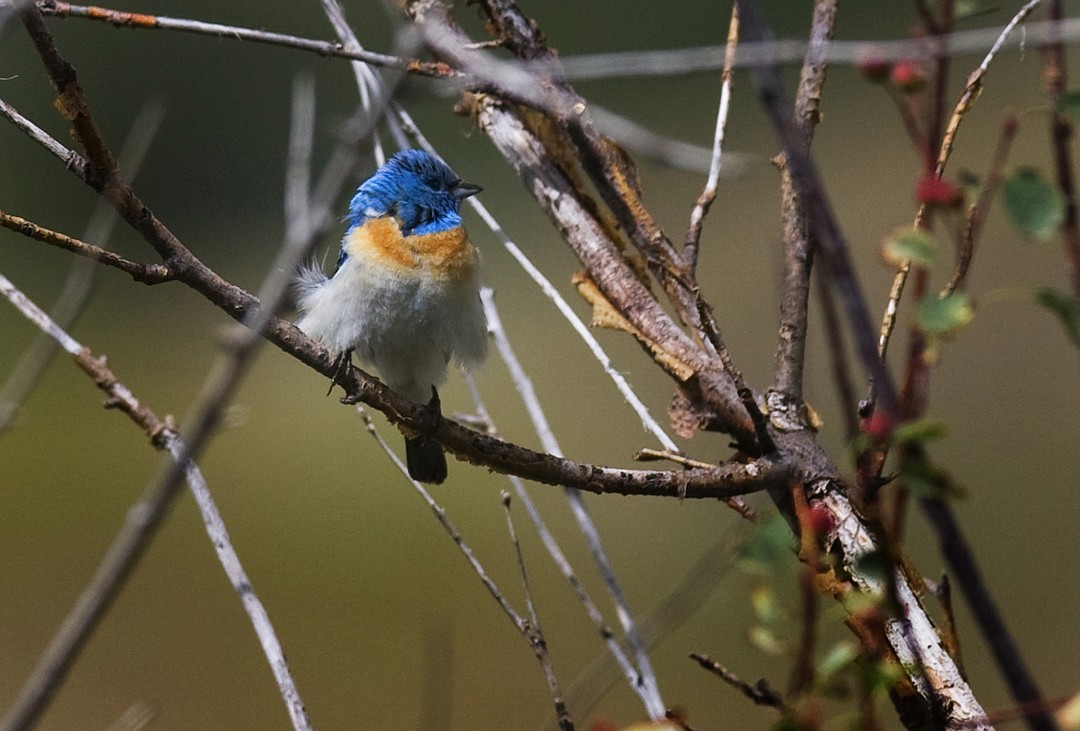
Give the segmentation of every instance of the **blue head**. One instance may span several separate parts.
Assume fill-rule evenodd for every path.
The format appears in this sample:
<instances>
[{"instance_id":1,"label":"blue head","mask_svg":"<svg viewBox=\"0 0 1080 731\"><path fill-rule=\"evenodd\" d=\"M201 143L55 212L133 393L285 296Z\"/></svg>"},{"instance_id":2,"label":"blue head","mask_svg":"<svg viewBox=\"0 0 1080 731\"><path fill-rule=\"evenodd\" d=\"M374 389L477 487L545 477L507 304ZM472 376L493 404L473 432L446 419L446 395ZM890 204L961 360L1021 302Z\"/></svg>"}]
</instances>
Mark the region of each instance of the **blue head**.
<instances>
[{"instance_id":1,"label":"blue head","mask_svg":"<svg viewBox=\"0 0 1080 731\"><path fill-rule=\"evenodd\" d=\"M463 181L446 164L425 151L412 149L401 151L388 161L370 178L361 185L350 203L350 225L357 226L372 218L395 216L399 221L404 235L433 233L461 226L460 204L463 199L479 192L481 187Z\"/></svg>"}]
</instances>

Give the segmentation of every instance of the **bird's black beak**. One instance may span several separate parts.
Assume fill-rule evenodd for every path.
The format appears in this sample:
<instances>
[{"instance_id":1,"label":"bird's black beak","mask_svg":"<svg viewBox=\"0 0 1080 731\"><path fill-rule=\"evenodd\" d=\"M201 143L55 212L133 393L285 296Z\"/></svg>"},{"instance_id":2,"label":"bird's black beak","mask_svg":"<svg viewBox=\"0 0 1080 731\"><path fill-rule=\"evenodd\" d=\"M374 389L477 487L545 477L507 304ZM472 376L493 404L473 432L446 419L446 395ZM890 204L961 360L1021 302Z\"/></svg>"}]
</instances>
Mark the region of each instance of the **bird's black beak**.
<instances>
[{"instance_id":1,"label":"bird's black beak","mask_svg":"<svg viewBox=\"0 0 1080 731\"><path fill-rule=\"evenodd\" d=\"M459 180L451 190L451 194L459 201L474 195L482 191L482 187L478 185L464 181Z\"/></svg>"}]
</instances>

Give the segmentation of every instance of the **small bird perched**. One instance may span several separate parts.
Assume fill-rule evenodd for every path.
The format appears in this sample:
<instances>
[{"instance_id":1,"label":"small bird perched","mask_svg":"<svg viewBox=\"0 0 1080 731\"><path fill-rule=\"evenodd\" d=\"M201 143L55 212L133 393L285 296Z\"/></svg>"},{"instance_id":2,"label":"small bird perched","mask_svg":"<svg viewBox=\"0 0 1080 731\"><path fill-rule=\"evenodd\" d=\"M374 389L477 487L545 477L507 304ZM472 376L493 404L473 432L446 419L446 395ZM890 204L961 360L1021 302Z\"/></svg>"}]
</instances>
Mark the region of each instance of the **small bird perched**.
<instances>
[{"instance_id":1,"label":"small bird perched","mask_svg":"<svg viewBox=\"0 0 1080 731\"><path fill-rule=\"evenodd\" d=\"M349 206L349 227L343 239L335 273L329 279L317 264L304 269L297 278L298 303L302 316L296 324L302 331L347 361L350 352L355 352L363 363L375 367L390 388L411 400L438 409L437 386L445 382L451 357L466 369L479 365L486 354L486 322L479 296L479 254L470 242L459 212L461 201L482 189L461 179L442 161L422 150L400 151L359 187ZM405 440L409 476L422 482L441 483L447 476L446 458L439 442L423 435Z\"/></svg>"}]
</instances>

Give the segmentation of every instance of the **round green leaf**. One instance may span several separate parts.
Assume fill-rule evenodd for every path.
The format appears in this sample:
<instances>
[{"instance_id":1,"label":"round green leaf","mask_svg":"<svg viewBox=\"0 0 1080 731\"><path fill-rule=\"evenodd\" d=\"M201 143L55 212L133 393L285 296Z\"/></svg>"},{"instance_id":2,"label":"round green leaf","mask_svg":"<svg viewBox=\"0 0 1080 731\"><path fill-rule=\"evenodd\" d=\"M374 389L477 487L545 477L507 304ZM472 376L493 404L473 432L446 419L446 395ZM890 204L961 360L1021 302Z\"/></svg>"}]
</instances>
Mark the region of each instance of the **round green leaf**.
<instances>
[{"instance_id":1,"label":"round green leaf","mask_svg":"<svg viewBox=\"0 0 1080 731\"><path fill-rule=\"evenodd\" d=\"M1065 201L1059 190L1044 179L1034 167L1020 167L1014 171L1004 183L1002 189L1004 207L1010 219L1023 233L1041 241L1049 240L1057 231L1065 215Z\"/></svg>"},{"instance_id":2,"label":"round green leaf","mask_svg":"<svg viewBox=\"0 0 1080 731\"><path fill-rule=\"evenodd\" d=\"M885 260L896 267L910 261L914 264L928 266L932 261L936 243L934 238L929 232L919 229L900 229L885 242L884 254Z\"/></svg>"},{"instance_id":3,"label":"round green leaf","mask_svg":"<svg viewBox=\"0 0 1080 731\"><path fill-rule=\"evenodd\" d=\"M917 312L917 323L924 332L935 334L946 334L971 322L974 316L969 297L963 293L956 293L942 298L934 297L928 298L921 303Z\"/></svg>"}]
</instances>

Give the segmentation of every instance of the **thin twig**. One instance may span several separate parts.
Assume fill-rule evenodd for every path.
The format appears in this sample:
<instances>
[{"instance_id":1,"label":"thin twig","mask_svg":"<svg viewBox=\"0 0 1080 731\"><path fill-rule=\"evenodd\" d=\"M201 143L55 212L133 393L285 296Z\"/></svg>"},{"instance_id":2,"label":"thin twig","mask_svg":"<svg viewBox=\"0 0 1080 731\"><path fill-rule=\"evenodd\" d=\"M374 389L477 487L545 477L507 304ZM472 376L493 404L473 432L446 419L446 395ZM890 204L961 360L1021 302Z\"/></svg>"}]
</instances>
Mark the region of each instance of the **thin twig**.
<instances>
[{"instance_id":1,"label":"thin twig","mask_svg":"<svg viewBox=\"0 0 1080 731\"><path fill-rule=\"evenodd\" d=\"M356 80L362 109L370 113L373 105L373 98L381 97L385 92L379 75L366 63L354 60L351 64ZM337 0L320 0L324 12L345 49L354 52L363 52L364 50L353 30L346 20L344 9ZM371 139L374 158L377 165L381 166L386 160L386 155L377 131Z\"/></svg>"},{"instance_id":2,"label":"thin twig","mask_svg":"<svg viewBox=\"0 0 1080 731\"><path fill-rule=\"evenodd\" d=\"M77 255L117 269L130 275L134 280L148 285L152 285L175 280L177 276L167 265L132 261L99 246L85 242L46 228L21 217L0 210L0 226L32 239L66 250Z\"/></svg>"},{"instance_id":3,"label":"thin twig","mask_svg":"<svg viewBox=\"0 0 1080 731\"><path fill-rule=\"evenodd\" d=\"M521 477L508 475L515 494L525 507L525 511L532 523L545 550L554 562L555 566L567 581L576 597L595 628L597 634L604 642L611 656L634 692L640 694L637 684L638 674L604 617L577 575L565 553L544 521L536 504L529 494ZM477 411L488 414L473 377L466 375ZM578 713L584 713L591 706L582 703ZM494 432L495 426L487 419L490 429Z\"/></svg>"},{"instance_id":4,"label":"thin twig","mask_svg":"<svg viewBox=\"0 0 1080 731\"><path fill-rule=\"evenodd\" d=\"M41 14L65 18L78 18L101 21L115 26L136 29L155 29L180 31L226 39L256 42L312 52L324 56L341 58L436 78L456 77L456 72L442 64L431 63L346 47L341 43L299 37L290 35L221 24L140 13L133 13L92 6L77 5L56 0L41 0L37 4Z\"/></svg>"},{"instance_id":5,"label":"thin twig","mask_svg":"<svg viewBox=\"0 0 1080 731\"><path fill-rule=\"evenodd\" d=\"M302 701L267 613L245 573L200 470L186 455L188 451L175 428L135 398L104 363L69 335L0 274L0 292L25 315L75 359L76 363L108 397L106 406L120 410L142 428L156 447L168 451L183 472L201 513L209 536L221 563L251 620L296 730L311 729ZM152 532L163 496L162 483L154 483L130 510L126 521L111 543L92 580L85 588L27 679L17 699L0 721L0 728L10 731L29 728L34 724L63 680L73 661L100 621Z\"/></svg>"},{"instance_id":6,"label":"thin twig","mask_svg":"<svg viewBox=\"0 0 1080 731\"><path fill-rule=\"evenodd\" d=\"M820 305L823 319L823 330L826 336L833 379L837 392L840 410L844 422L846 439L850 442L859 433L859 422L857 405L858 395L851 376L847 353L843 339L841 318L825 274L819 269L815 274L817 300Z\"/></svg>"},{"instance_id":7,"label":"thin twig","mask_svg":"<svg viewBox=\"0 0 1080 731\"><path fill-rule=\"evenodd\" d=\"M666 711L649 658L603 545L598 531L579 492L563 488L578 526L588 545L611 596L628 644L635 659L638 678L635 684L641 688L641 696L651 720L662 720ZM481 296L489 328L500 356L510 372L511 378L520 395L536 431L546 452L560 457L562 452L528 377L512 349L494 304L493 294L490 289L481 289Z\"/></svg>"},{"instance_id":8,"label":"thin twig","mask_svg":"<svg viewBox=\"0 0 1080 731\"><path fill-rule=\"evenodd\" d=\"M733 687L739 690L757 705L772 707L783 713L789 713L781 695L771 687L767 681L762 679L753 684L745 682L724 666L707 656L699 653L692 653L688 656L694 660L703 668L716 675Z\"/></svg>"},{"instance_id":9,"label":"thin twig","mask_svg":"<svg viewBox=\"0 0 1080 731\"><path fill-rule=\"evenodd\" d=\"M943 134L934 171L937 178L942 176L953 149L956 135L963 120L979 96L983 86L983 80L992 61L1003 48L1014 31L1043 0L1028 0L996 36L987 53L977 68L970 74ZM895 326L899 305L910 270L910 264L906 263L898 268L893 280L878 335L878 351L881 358L885 360L890 339ZM953 53L959 52L958 34L951 34L946 38ZM921 205L916 215L914 227L919 227L926 212L926 205ZM1025 34L1034 34L1036 30L1029 26L1025 28ZM868 399L873 402L873 393Z\"/></svg>"},{"instance_id":10,"label":"thin twig","mask_svg":"<svg viewBox=\"0 0 1080 731\"><path fill-rule=\"evenodd\" d=\"M569 731L575 727L566 712L561 692L550 663L542 636L537 628L518 613L495 582L489 575L444 509L431 495L424 485L409 477L407 468L380 433L366 409L358 405L357 410L367 430L432 511L437 520L465 558L484 586L511 622L530 645L542 667L554 700L560 727Z\"/></svg>"},{"instance_id":11,"label":"thin twig","mask_svg":"<svg viewBox=\"0 0 1080 731\"><path fill-rule=\"evenodd\" d=\"M712 73L723 68L726 50L724 45L571 55L562 58L562 67L568 80L575 81L637 77L641 78L677 76L699 73ZM1050 22L1033 22L1026 26L1024 36L1000 38L1000 28L991 27L957 31L946 35L950 54L961 56L1018 47L1055 37L1064 42L1073 42L1080 39L1080 18L1067 18L1057 24ZM897 62L911 59L928 60L934 58L934 49L927 46L923 39L908 37L900 39L840 40L831 43L824 60L831 65L857 66L865 62L868 55L883 62ZM766 39L751 42L744 38L740 43L735 65L736 69L750 68L763 64L788 65L801 63L805 57L808 45L807 39Z\"/></svg>"},{"instance_id":12,"label":"thin twig","mask_svg":"<svg viewBox=\"0 0 1080 731\"><path fill-rule=\"evenodd\" d=\"M298 237L311 228L312 213L310 200L315 126L315 89L313 77L304 74L294 77L289 140L286 158L284 201L285 228L289 236Z\"/></svg>"},{"instance_id":13,"label":"thin twig","mask_svg":"<svg viewBox=\"0 0 1080 731\"><path fill-rule=\"evenodd\" d=\"M682 256L688 271L693 275L696 271L703 225L704 220L716 196L721 168L723 144L732 90L733 66L738 38L738 6L733 4L727 35L724 66L721 77L721 94L718 109L709 168L705 186L691 211L690 222L682 252Z\"/></svg>"},{"instance_id":14,"label":"thin twig","mask_svg":"<svg viewBox=\"0 0 1080 731\"><path fill-rule=\"evenodd\" d=\"M713 149L659 133L623 115L591 101L589 107L596 127L600 132L616 141L618 145L636 158L654 161L675 168L708 175L712 165ZM744 172L755 159L753 155L725 150L723 154L723 168L717 172L718 177L734 178Z\"/></svg>"},{"instance_id":15,"label":"thin twig","mask_svg":"<svg viewBox=\"0 0 1080 731\"><path fill-rule=\"evenodd\" d=\"M898 402L895 387L878 354L873 337L873 329L850 256L848 245L840 230L825 194L817 169L804 149L800 133L788 115L786 97L778 69L774 66L758 66L755 71L761 103L780 141L795 190L801 197L805 206L810 235L839 295L861 362L875 383L880 383L880 403L888 414L897 414ZM744 36L750 40L759 40L765 37L764 25L750 3L740 3Z\"/></svg>"},{"instance_id":16,"label":"thin twig","mask_svg":"<svg viewBox=\"0 0 1080 731\"><path fill-rule=\"evenodd\" d=\"M954 272L938 296L945 297L953 293L964 284L972 261L976 242L994 197L1003 180L1005 168L1011 146L1018 128L1018 120L1011 115L1004 122L992 159L990 168L976 202L969 207L966 213L964 227L957 253L957 260Z\"/></svg>"},{"instance_id":17,"label":"thin twig","mask_svg":"<svg viewBox=\"0 0 1080 731\"><path fill-rule=\"evenodd\" d=\"M558 726L565 731L572 731L574 725L568 713L563 694L552 664L533 600L523 554L513 521L510 492L502 491L501 496L507 523L508 532L514 549L516 562L518 567L530 622L528 636L537 658L541 665L554 703Z\"/></svg>"},{"instance_id":18,"label":"thin twig","mask_svg":"<svg viewBox=\"0 0 1080 731\"><path fill-rule=\"evenodd\" d=\"M1067 65L1065 59L1065 48L1057 30L1063 16L1062 0L1049 0L1047 16L1053 30L1042 47L1044 91L1051 104L1050 132L1057 184L1065 202L1065 216L1061 226L1070 282L1075 300L1080 304L1080 216L1070 143L1074 130L1074 126L1068 113L1061 108L1061 99L1067 88Z\"/></svg>"},{"instance_id":19,"label":"thin twig","mask_svg":"<svg viewBox=\"0 0 1080 731\"><path fill-rule=\"evenodd\" d=\"M634 692L641 696L641 690L637 683L638 674L594 601L580 580L558 542L547 526L521 479L513 475L508 475L518 499L524 506L542 544L560 572L567 581L614 661ZM466 377L477 411L483 416L491 431L495 433L495 428L491 421L474 379L466 373ZM583 704L584 708L579 708L579 712L586 712L591 706ZM569 695L573 697L573 688Z\"/></svg>"}]
</instances>

